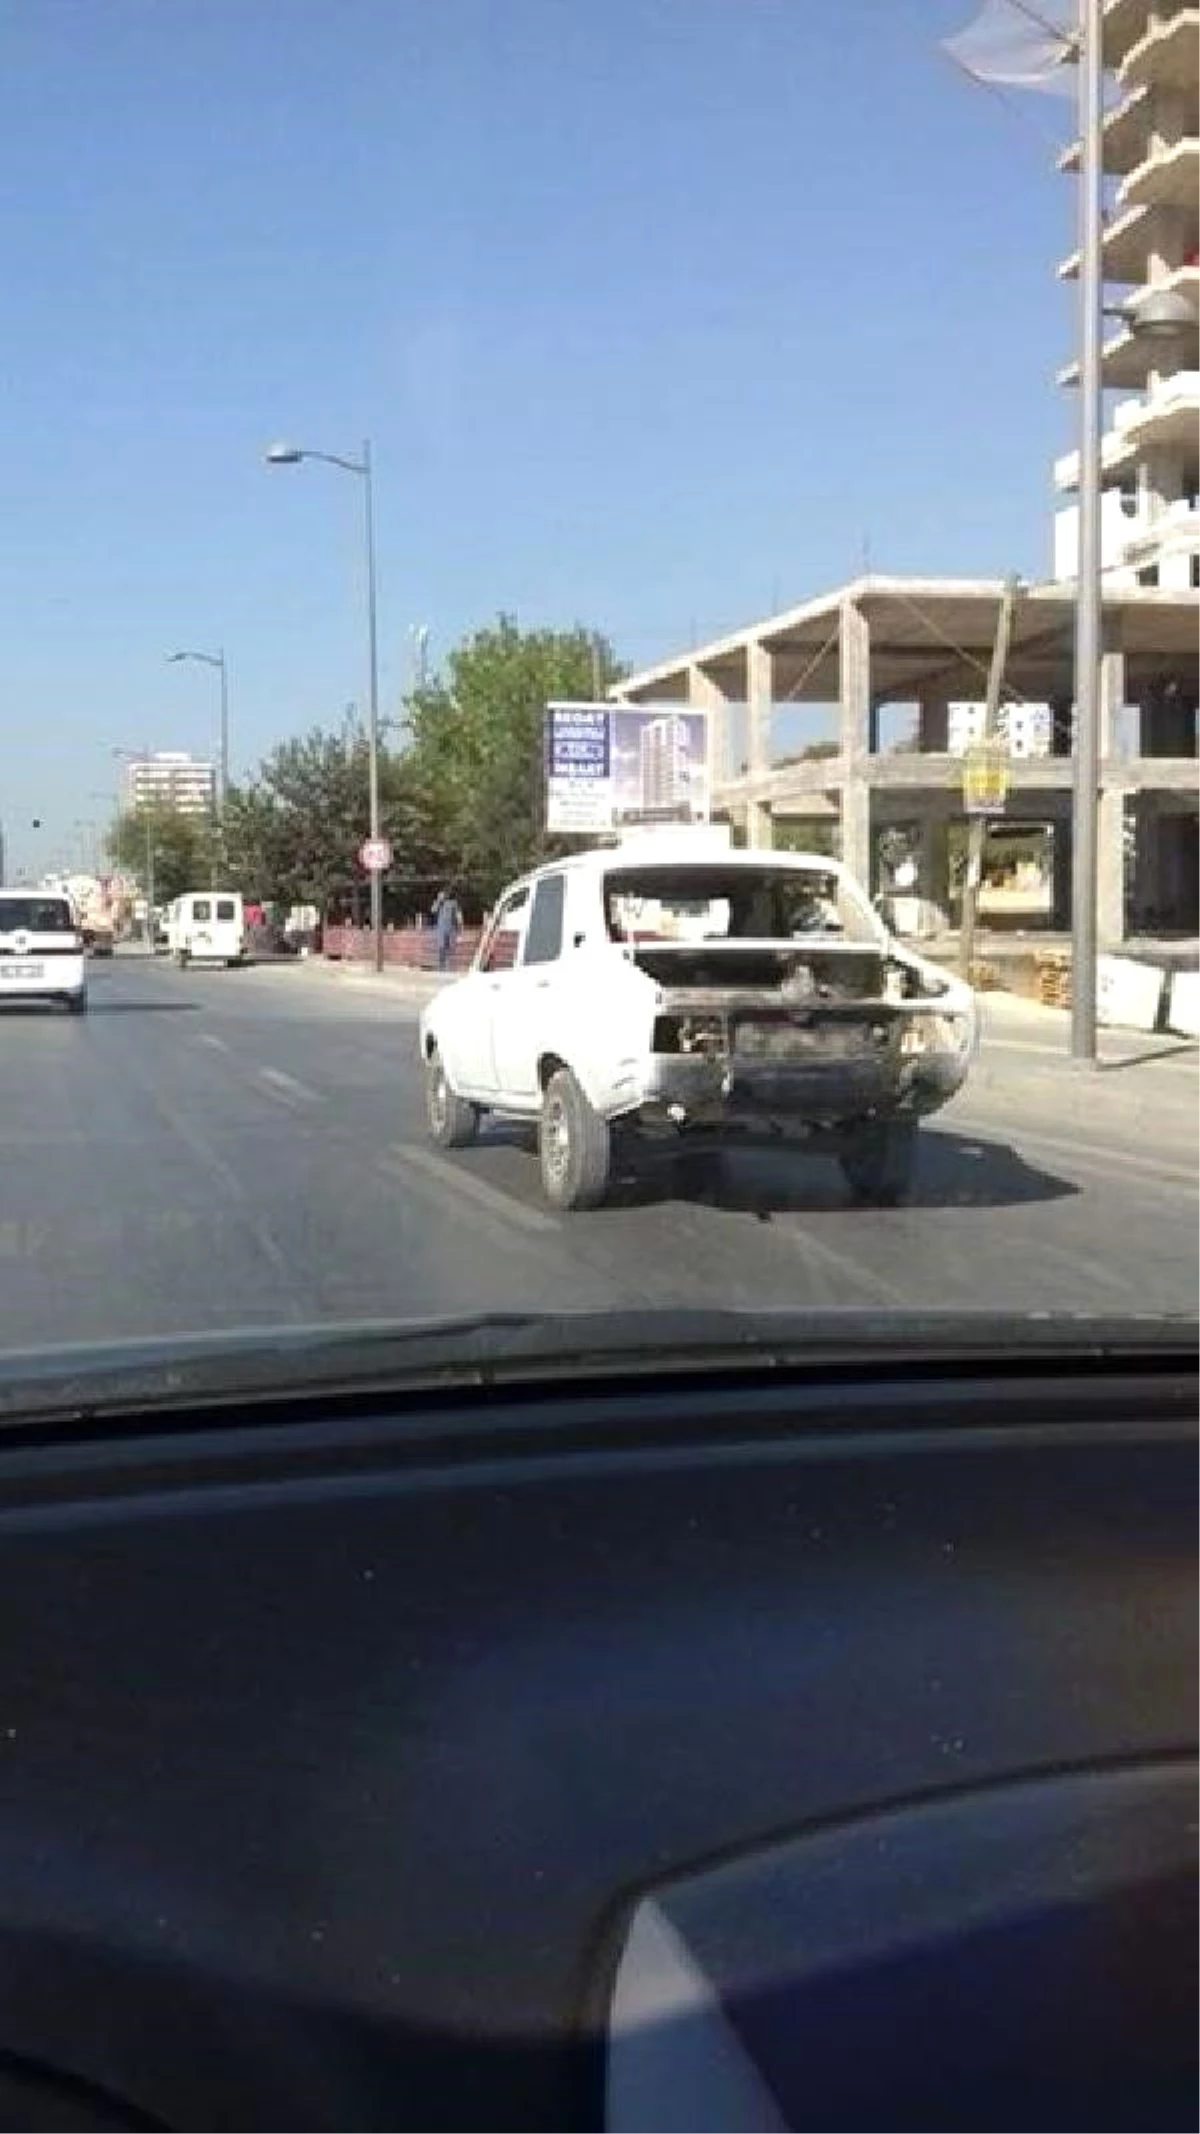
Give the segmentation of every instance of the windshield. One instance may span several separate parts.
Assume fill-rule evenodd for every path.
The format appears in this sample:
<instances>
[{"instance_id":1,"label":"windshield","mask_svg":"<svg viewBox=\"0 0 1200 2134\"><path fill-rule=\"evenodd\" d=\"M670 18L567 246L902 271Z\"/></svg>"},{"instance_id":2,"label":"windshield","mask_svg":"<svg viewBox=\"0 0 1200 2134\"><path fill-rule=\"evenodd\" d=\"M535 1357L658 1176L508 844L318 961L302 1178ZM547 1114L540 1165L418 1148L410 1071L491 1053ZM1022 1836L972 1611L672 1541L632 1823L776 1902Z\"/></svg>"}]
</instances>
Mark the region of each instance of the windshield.
<instances>
[{"instance_id":1,"label":"windshield","mask_svg":"<svg viewBox=\"0 0 1200 2134\"><path fill-rule=\"evenodd\" d=\"M1033 1325L1196 1311L1200 1159L1200 554L1194 9L1103 4L1102 288L1081 272L1077 0L172 0L32 0L3 10L5 744L0 772L0 1361L129 1341L265 1346L257 1375L347 1328L438 1333L451 1371L474 1367L488 1327L537 1320L569 1376L628 1312L691 1348L725 1319L874 1314L936 1347L938 1315ZM1082 334L1106 310L1099 380Z\"/></svg>"},{"instance_id":2,"label":"windshield","mask_svg":"<svg viewBox=\"0 0 1200 2134\"><path fill-rule=\"evenodd\" d=\"M69 904L61 899L29 897L2 897L0 901L0 933L65 933L75 931L75 921Z\"/></svg>"}]
</instances>

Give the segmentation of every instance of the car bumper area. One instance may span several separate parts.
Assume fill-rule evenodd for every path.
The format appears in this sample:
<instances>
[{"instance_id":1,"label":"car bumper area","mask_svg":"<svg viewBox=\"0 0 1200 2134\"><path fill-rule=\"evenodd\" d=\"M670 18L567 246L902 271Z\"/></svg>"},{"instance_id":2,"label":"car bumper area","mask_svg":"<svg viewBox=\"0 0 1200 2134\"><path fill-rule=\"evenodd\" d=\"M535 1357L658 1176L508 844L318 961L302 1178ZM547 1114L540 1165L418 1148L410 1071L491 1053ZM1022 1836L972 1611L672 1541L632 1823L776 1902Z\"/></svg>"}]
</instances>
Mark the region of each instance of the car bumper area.
<instances>
[{"instance_id":1,"label":"car bumper area","mask_svg":"<svg viewBox=\"0 0 1200 2134\"><path fill-rule=\"evenodd\" d=\"M741 1059L736 1056L653 1055L638 1113L648 1125L660 1122L674 1127L765 1126L801 1133L829 1130L867 1118L920 1116L937 1110L951 1098L966 1079L969 1056L928 1051L914 1057L790 1061Z\"/></svg>"}]
</instances>

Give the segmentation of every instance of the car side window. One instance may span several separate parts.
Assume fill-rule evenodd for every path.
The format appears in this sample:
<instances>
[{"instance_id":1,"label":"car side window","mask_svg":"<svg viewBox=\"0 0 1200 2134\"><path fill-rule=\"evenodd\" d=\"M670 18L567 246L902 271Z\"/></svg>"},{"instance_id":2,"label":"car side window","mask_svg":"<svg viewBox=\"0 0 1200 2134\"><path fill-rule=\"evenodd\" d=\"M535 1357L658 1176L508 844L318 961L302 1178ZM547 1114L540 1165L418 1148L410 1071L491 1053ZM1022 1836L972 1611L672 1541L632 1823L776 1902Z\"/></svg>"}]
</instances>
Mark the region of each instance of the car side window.
<instances>
[{"instance_id":1,"label":"car side window","mask_svg":"<svg viewBox=\"0 0 1200 2134\"><path fill-rule=\"evenodd\" d=\"M528 888L511 893L498 908L480 952L479 969L485 973L495 973L513 969L518 960L526 907L529 900Z\"/></svg>"},{"instance_id":2,"label":"car side window","mask_svg":"<svg viewBox=\"0 0 1200 2134\"><path fill-rule=\"evenodd\" d=\"M535 888L526 937L523 961L526 965L550 963L557 959L561 953L565 896L565 883L562 873L541 878Z\"/></svg>"}]
</instances>

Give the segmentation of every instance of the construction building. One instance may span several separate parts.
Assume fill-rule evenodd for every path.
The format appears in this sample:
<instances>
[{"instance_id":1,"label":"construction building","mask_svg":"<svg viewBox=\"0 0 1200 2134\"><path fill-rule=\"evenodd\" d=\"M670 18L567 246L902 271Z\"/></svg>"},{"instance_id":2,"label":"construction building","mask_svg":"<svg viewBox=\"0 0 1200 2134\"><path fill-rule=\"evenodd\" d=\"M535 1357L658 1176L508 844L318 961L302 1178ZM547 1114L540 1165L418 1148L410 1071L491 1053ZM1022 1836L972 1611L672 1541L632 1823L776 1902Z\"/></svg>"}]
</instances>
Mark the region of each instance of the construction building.
<instances>
[{"instance_id":1,"label":"construction building","mask_svg":"<svg viewBox=\"0 0 1200 2134\"><path fill-rule=\"evenodd\" d=\"M1193 319L1165 344L1119 321L1104 345L1103 531L1104 625L1099 744L1099 939L1111 948L1133 933L1197 931L1197 705L1200 592L1197 439L1200 393L1197 116L1200 9L1177 0L1106 0L1102 45L1113 97L1102 129L1110 198L1102 252L1112 310L1151 291L1183 294ZM837 824L842 855L872 890L881 889L881 836L903 830L925 902L953 922L948 832L963 816L963 753L983 732L983 700L1002 593L1001 582L866 577L708 644L689 649L631 676L612 693L635 704L683 703L708 711L712 806L763 843L781 822ZM997 729L1009 756L1008 824L1051 829L1053 881L1047 924L1056 931L1070 928L1073 660L1078 533L1078 453L1057 462L1053 579L1019 595ZM796 704L825 708L823 737L788 760L779 746L780 714ZM894 706L908 706L908 730L899 745L887 745ZM1060 159L1064 171L1079 169L1078 141ZM1059 271L1068 282L1079 274L1076 254ZM1079 381L1074 363L1060 374L1067 387Z\"/></svg>"}]
</instances>

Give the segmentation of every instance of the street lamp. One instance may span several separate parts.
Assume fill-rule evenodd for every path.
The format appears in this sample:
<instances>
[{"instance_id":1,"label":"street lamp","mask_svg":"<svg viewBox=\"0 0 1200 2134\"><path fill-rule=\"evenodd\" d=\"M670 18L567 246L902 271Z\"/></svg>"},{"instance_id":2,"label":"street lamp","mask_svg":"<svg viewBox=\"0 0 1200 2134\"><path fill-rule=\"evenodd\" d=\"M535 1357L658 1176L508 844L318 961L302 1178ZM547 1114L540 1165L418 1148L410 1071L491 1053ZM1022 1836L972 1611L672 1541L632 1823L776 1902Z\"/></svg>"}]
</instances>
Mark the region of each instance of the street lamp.
<instances>
[{"instance_id":1,"label":"street lamp","mask_svg":"<svg viewBox=\"0 0 1200 2134\"><path fill-rule=\"evenodd\" d=\"M1103 406L1102 346L1104 317L1118 315L1133 334L1164 341L1195 325L1196 314L1178 292L1152 289L1110 314L1103 302L1103 165L1104 69L1102 47L1102 0L1081 0L1078 63L1079 129L1081 146L1080 257L1080 359L1079 534L1075 631L1075 725L1073 767L1072 963L1071 1054L1076 1060L1094 1063L1097 1055L1098 851L1099 751L1102 639L1101 509Z\"/></svg>"},{"instance_id":2,"label":"street lamp","mask_svg":"<svg viewBox=\"0 0 1200 2134\"><path fill-rule=\"evenodd\" d=\"M217 786L217 819L223 821L229 785L229 721L228 672L225 652L222 647L216 654L193 650L174 651L166 656L168 663L193 662L202 664L218 671L220 692L218 777Z\"/></svg>"},{"instance_id":3,"label":"street lamp","mask_svg":"<svg viewBox=\"0 0 1200 2134\"><path fill-rule=\"evenodd\" d=\"M380 838L378 658L377 653L376 579L371 449L369 440L364 440L359 460L283 442L273 443L264 454L270 466L292 466L308 459L332 466L359 478L363 487L365 565L368 645L368 806L370 839L375 842ZM382 875L378 867L370 871L370 903L374 969L383 970Z\"/></svg>"}]
</instances>

